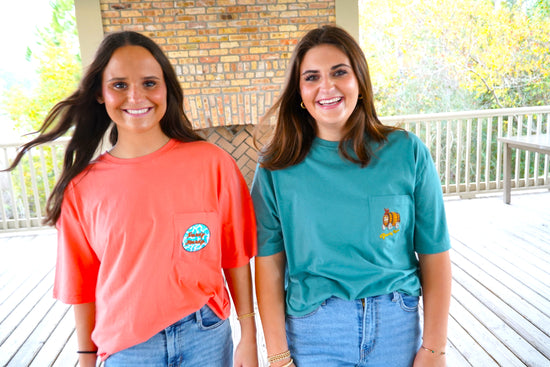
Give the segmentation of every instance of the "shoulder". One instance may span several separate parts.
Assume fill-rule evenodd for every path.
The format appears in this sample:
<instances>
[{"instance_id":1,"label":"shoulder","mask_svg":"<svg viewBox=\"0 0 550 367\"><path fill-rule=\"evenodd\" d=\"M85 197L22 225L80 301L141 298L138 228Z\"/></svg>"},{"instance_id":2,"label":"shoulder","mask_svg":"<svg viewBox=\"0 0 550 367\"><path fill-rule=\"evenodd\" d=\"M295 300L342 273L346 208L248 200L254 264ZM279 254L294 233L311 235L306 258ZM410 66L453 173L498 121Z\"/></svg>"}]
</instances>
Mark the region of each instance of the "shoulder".
<instances>
[{"instance_id":1,"label":"shoulder","mask_svg":"<svg viewBox=\"0 0 550 367\"><path fill-rule=\"evenodd\" d=\"M220 147L210 142L206 141L182 142L177 141L177 147L191 151L196 151L208 153L221 156L228 155L226 151Z\"/></svg>"},{"instance_id":2,"label":"shoulder","mask_svg":"<svg viewBox=\"0 0 550 367\"><path fill-rule=\"evenodd\" d=\"M207 161L230 162L234 161L233 157L225 150L218 146L212 143L205 141L196 141L194 142L178 142L175 147L175 150L180 154L186 155L203 162Z\"/></svg>"},{"instance_id":3,"label":"shoulder","mask_svg":"<svg viewBox=\"0 0 550 367\"><path fill-rule=\"evenodd\" d=\"M392 146L392 147L415 151L416 152L424 151L428 151L428 149L424 143L417 135L412 132L403 130L398 130L391 133L387 136L388 140L388 145Z\"/></svg>"}]
</instances>

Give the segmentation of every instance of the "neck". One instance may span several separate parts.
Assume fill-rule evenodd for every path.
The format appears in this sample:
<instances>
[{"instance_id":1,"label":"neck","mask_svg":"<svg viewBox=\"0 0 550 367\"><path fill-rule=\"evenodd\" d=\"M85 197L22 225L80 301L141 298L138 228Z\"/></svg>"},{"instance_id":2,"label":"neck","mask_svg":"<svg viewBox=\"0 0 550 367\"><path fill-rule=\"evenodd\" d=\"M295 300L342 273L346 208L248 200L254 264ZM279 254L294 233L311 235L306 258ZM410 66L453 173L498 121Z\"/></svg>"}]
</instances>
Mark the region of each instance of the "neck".
<instances>
[{"instance_id":1,"label":"neck","mask_svg":"<svg viewBox=\"0 0 550 367\"><path fill-rule=\"evenodd\" d=\"M162 133L159 135L153 137L148 134L141 136L132 135L131 137L122 135L119 134L117 143L115 145L109 152L113 157L126 159L135 158L147 155L156 151L164 146L164 145L171 139Z\"/></svg>"}]
</instances>

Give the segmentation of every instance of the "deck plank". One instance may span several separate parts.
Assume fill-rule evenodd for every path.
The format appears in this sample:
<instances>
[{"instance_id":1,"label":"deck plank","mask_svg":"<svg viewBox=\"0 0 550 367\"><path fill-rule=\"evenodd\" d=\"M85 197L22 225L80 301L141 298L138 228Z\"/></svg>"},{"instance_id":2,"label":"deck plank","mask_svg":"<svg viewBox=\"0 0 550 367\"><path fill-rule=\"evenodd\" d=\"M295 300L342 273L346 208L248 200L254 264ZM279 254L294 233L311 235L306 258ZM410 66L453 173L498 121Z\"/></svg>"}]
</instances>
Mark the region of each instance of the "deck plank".
<instances>
[{"instance_id":1,"label":"deck plank","mask_svg":"<svg viewBox=\"0 0 550 367\"><path fill-rule=\"evenodd\" d=\"M550 330L541 330L539 326L546 325L550 325L550 318L526 300L515 293L489 274L468 261L468 260L458 253L453 253L453 274L456 282L463 284L466 283L466 288L470 290L473 286L477 290L476 295L479 299L485 299L489 297L498 297L510 307L515 310L521 310L521 315L541 332L544 332L547 338ZM480 283L485 289L481 289L475 285L471 286L471 279L473 279ZM461 272L472 278L464 280L466 275L462 275Z\"/></svg>"},{"instance_id":2,"label":"deck plank","mask_svg":"<svg viewBox=\"0 0 550 367\"><path fill-rule=\"evenodd\" d=\"M472 366L494 367L498 365L485 351L468 331L459 323L460 317L457 317L454 313L449 316L448 339L449 349L453 351L452 355L450 352L447 358L447 367L464 367L469 365ZM457 301L453 297L451 301L452 310L457 309L454 305ZM458 353L460 360L453 359L453 355Z\"/></svg>"},{"instance_id":3,"label":"deck plank","mask_svg":"<svg viewBox=\"0 0 550 367\"><path fill-rule=\"evenodd\" d=\"M485 290L481 284L467 274L455 268L455 274L454 295L461 303L508 349L512 351L520 360L530 366L535 365L541 365L548 360L539 350L548 355L550 346L546 344L548 337L516 311L495 295Z\"/></svg>"},{"instance_id":4,"label":"deck plank","mask_svg":"<svg viewBox=\"0 0 550 367\"><path fill-rule=\"evenodd\" d=\"M518 358L498 340L492 332L482 323L455 297L456 302L451 302L451 313L457 322L468 331L468 332L476 342L490 358L494 359L498 366L505 366L509 367L524 366L520 359ZM485 366L482 364L477 364L480 362L475 362L474 366ZM452 340L454 336L450 335L450 339Z\"/></svg>"},{"instance_id":5,"label":"deck plank","mask_svg":"<svg viewBox=\"0 0 550 367\"><path fill-rule=\"evenodd\" d=\"M0 347L0 365L4 366L13 358L32 333L33 330L37 327L44 316L53 306L55 302L51 295L43 293L39 300L37 302L24 316L12 331Z\"/></svg>"},{"instance_id":6,"label":"deck plank","mask_svg":"<svg viewBox=\"0 0 550 367\"><path fill-rule=\"evenodd\" d=\"M67 312L68 307L60 302L52 302L52 306L44 316L32 330L28 337L11 360L7 367L27 366L31 364L55 330L60 322Z\"/></svg>"},{"instance_id":7,"label":"deck plank","mask_svg":"<svg viewBox=\"0 0 550 367\"><path fill-rule=\"evenodd\" d=\"M42 344L40 349L36 354L36 356L29 365L31 367L37 367L48 366L58 359L65 346L69 341L74 332L74 315L70 306L57 302L57 305L61 305L62 316L57 325L55 325L50 335L48 336L46 341ZM76 362L77 357L74 352L75 349L71 349L70 353L72 364L73 366ZM65 367L70 364L64 363Z\"/></svg>"},{"instance_id":8,"label":"deck plank","mask_svg":"<svg viewBox=\"0 0 550 367\"><path fill-rule=\"evenodd\" d=\"M73 332L67 342L63 347L60 353L55 360L51 365L51 367L63 367L67 366L70 367L76 367L78 364L78 358L75 352L77 349L77 343L76 334L73 327ZM74 324L74 317L73 320L73 326ZM37 367L42 367L38 365Z\"/></svg>"}]
</instances>

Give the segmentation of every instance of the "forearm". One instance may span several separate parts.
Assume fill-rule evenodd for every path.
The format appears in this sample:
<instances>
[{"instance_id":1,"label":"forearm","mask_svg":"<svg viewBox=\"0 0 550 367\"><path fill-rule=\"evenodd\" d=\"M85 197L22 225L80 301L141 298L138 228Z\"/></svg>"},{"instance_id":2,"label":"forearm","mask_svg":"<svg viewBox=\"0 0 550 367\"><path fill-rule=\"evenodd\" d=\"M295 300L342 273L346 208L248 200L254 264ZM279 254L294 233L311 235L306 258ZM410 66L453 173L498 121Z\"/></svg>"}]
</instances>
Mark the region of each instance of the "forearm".
<instances>
[{"instance_id":1,"label":"forearm","mask_svg":"<svg viewBox=\"0 0 550 367\"><path fill-rule=\"evenodd\" d=\"M256 334L256 327L254 317L250 316L254 311L252 277L249 263L244 266L237 268L224 269L226 279L234 304L237 316L246 316L239 320L241 331L241 339L247 339L252 338L255 342Z\"/></svg>"},{"instance_id":2,"label":"forearm","mask_svg":"<svg viewBox=\"0 0 550 367\"><path fill-rule=\"evenodd\" d=\"M449 251L443 253L428 255L419 255L423 295L424 319L423 345L427 348L438 351L444 351L447 340L447 331L448 319L451 295L451 285L452 281Z\"/></svg>"},{"instance_id":3,"label":"forearm","mask_svg":"<svg viewBox=\"0 0 550 367\"><path fill-rule=\"evenodd\" d=\"M234 367L257 367L258 363L256 333L256 327L254 315L253 292L250 264L241 267L226 269L224 271L226 279L232 298L240 325L241 333L241 338L235 350L234 357Z\"/></svg>"},{"instance_id":4,"label":"forearm","mask_svg":"<svg viewBox=\"0 0 550 367\"><path fill-rule=\"evenodd\" d=\"M86 303L84 304L77 304L73 306L75 318L75 324L77 336L78 351L85 352L92 352L97 351L97 347L92 340L91 335L95 325L95 303ZM82 367L90 367L96 365L97 355L93 353L79 353L79 365Z\"/></svg>"},{"instance_id":5,"label":"forearm","mask_svg":"<svg viewBox=\"0 0 550 367\"><path fill-rule=\"evenodd\" d=\"M264 257L256 257L256 278L255 276L258 306L265 338L268 357L288 350L285 325L285 302L284 279L286 259L283 251L273 255Z\"/></svg>"}]
</instances>

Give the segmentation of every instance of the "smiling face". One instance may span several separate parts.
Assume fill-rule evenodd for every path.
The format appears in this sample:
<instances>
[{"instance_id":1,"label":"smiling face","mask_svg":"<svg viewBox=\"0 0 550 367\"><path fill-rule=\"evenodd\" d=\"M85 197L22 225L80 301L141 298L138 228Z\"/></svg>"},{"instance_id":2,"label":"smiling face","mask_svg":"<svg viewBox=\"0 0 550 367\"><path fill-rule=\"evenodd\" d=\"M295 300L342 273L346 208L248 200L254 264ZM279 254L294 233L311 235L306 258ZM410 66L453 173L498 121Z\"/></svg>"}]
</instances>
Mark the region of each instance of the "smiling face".
<instances>
[{"instance_id":1,"label":"smiling face","mask_svg":"<svg viewBox=\"0 0 550 367\"><path fill-rule=\"evenodd\" d=\"M166 111L167 105L167 90L160 64L156 60L148 50L140 46L129 45L117 49L112 55L103 73L102 84L102 95L98 100L105 105L108 114L117 127L120 140L130 136L147 136L153 138L164 137L159 124Z\"/></svg>"},{"instance_id":2,"label":"smiling face","mask_svg":"<svg viewBox=\"0 0 550 367\"><path fill-rule=\"evenodd\" d=\"M319 137L326 140L338 141L342 138L344 126L356 107L359 94L359 87L356 76L345 53L335 46L327 44L312 47L305 55L300 66L300 93L304 104L309 113L316 121Z\"/></svg>"}]
</instances>

